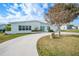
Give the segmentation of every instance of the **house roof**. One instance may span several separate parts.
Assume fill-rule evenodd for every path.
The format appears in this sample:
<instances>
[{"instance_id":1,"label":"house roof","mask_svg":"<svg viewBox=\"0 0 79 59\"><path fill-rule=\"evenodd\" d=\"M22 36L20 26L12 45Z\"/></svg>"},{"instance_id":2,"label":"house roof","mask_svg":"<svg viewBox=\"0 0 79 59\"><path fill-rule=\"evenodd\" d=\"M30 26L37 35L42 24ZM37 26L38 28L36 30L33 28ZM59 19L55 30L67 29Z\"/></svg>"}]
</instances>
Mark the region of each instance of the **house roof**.
<instances>
[{"instance_id":1,"label":"house roof","mask_svg":"<svg viewBox=\"0 0 79 59\"><path fill-rule=\"evenodd\" d=\"M5 25L7 24L1 23L0 24L1 25Z\"/></svg>"},{"instance_id":2,"label":"house roof","mask_svg":"<svg viewBox=\"0 0 79 59\"><path fill-rule=\"evenodd\" d=\"M29 21L19 21L9 22L10 24L14 23L25 22L38 22L46 24L48 23L36 20L31 20Z\"/></svg>"}]
</instances>

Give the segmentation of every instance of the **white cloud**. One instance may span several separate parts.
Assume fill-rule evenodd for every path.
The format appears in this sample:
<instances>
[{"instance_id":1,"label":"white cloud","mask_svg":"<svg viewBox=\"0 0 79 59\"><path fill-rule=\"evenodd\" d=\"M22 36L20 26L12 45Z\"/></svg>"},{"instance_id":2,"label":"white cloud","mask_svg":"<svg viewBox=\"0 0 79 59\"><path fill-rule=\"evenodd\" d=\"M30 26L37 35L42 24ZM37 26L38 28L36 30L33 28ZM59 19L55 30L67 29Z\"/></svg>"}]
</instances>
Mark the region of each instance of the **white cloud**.
<instances>
[{"instance_id":1,"label":"white cloud","mask_svg":"<svg viewBox=\"0 0 79 59\"><path fill-rule=\"evenodd\" d=\"M2 5L5 7L7 7L7 5L5 4Z\"/></svg>"},{"instance_id":2,"label":"white cloud","mask_svg":"<svg viewBox=\"0 0 79 59\"><path fill-rule=\"evenodd\" d=\"M39 15L43 13L44 12L43 8L37 8L40 6L35 7L35 4L29 3L25 3L27 4L21 5L21 6L24 11L27 15L29 15L34 16L30 13L34 12L38 14Z\"/></svg>"},{"instance_id":3,"label":"white cloud","mask_svg":"<svg viewBox=\"0 0 79 59\"><path fill-rule=\"evenodd\" d=\"M28 9L31 9L31 14L33 12L37 14L38 15L35 15L40 17L41 16L42 17L44 13L44 9L40 7L38 7L40 6L36 4L32 4L32 6Z\"/></svg>"},{"instance_id":4,"label":"white cloud","mask_svg":"<svg viewBox=\"0 0 79 59\"><path fill-rule=\"evenodd\" d=\"M17 3L13 3L15 4L6 10L15 14L19 13L16 11L15 11L19 6Z\"/></svg>"},{"instance_id":5,"label":"white cloud","mask_svg":"<svg viewBox=\"0 0 79 59\"><path fill-rule=\"evenodd\" d=\"M16 3L14 3L14 8L16 9L19 5Z\"/></svg>"},{"instance_id":6,"label":"white cloud","mask_svg":"<svg viewBox=\"0 0 79 59\"><path fill-rule=\"evenodd\" d=\"M7 23L7 21L6 17L2 17L0 14L0 24L3 23Z\"/></svg>"},{"instance_id":7,"label":"white cloud","mask_svg":"<svg viewBox=\"0 0 79 59\"><path fill-rule=\"evenodd\" d=\"M43 6L43 8L48 8L48 3L44 3Z\"/></svg>"},{"instance_id":8,"label":"white cloud","mask_svg":"<svg viewBox=\"0 0 79 59\"><path fill-rule=\"evenodd\" d=\"M17 13L16 10L15 12L13 8L10 8L6 10L8 10L8 11L13 13L16 14Z\"/></svg>"},{"instance_id":9,"label":"white cloud","mask_svg":"<svg viewBox=\"0 0 79 59\"><path fill-rule=\"evenodd\" d=\"M24 3L26 4L21 4L19 5L23 10L25 13L26 14L32 16L32 14L30 13L34 12L38 14L42 14L44 12L43 8L37 8L33 5L35 4L29 3ZM18 4L13 4L15 5L7 10L17 15L19 13L14 10L18 7Z\"/></svg>"},{"instance_id":10,"label":"white cloud","mask_svg":"<svg viewBox=\"0 0 79 59\"><path fill-rule=\"evenodd\" d=\"M10 7L11 8L14 10L18 8L16 7L20 6L16 3L13 3L15 4Z\"/></svg>"},{"instance_id":11,"label":"white cloud","mask_svg":"<svg viewBox=\"0 0 79 59\"><path fill-rule=\"evenodd\" d=\"M28 15L29 15L33 16L31 14L33 10L34 7L32 3L26 3L28 4L23 4L23 8L24 12ZM34 8L34 10L35 10L35 9Z\"/></svg>"},{"instance_id":12,"label":"white cloud","mask_svg":"<svg viewBox=\"0 0 79 59\"><path fill-rule=\"evenodd\" d=\"M7 21L5 22L9 22L22 21L27 21L34 20L43 21L45 20L41 17L38 17L34 16L36 17L28 15L26 16L18 16L8 15L10 16L6 17Z\"/></svg>"},{"instance_id":13,"label":"white cloud","mask_svg":"<svg viewBox=\"0 0 79 59\"><path fill-rule=\"evenodd\" d=\"M29 3L25 3L27 4L23 4L17 5L19 4L13 4L15 5L10 7L12 8L7 9L8 11L13 13L17 15L14 15L8 14L8 16L4 19L8 20L4 22L8 22L19 21L23 21L36 20L43 21L44 19L42 16L44 12L43 8L39 8L37 7L39 6L35 7L35 4ZM16 10L19 5L23 10L25 13L26 14L28 15L25 16L21 16L21 13L20 12L16 12L15 10L15 8ZM34 12L38 14L38 16L37 15L35 16L31 13ZM44 4L44 7L47 8L47 4ZM38 17L40 16L41 14L41 17Z\"/></svg>"}]
</instances>

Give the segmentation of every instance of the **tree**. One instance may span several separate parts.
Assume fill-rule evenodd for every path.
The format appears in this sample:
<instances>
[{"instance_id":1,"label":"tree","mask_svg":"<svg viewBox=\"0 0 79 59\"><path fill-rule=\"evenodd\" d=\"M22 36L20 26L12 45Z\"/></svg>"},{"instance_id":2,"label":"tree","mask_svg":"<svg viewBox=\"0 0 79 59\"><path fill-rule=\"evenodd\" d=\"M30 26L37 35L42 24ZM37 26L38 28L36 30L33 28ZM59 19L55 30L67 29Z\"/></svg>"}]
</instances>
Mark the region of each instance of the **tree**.
<instances>
[{"instance_id":1,"label":"tree","mask_svg":"<svg viewBox=\"0 0 79 59\"><path fill-rule=\"evenodd\" d=\"M57 24L55 25L58 27L59 37L60 35L60 27L64 24L68 23L72 21L76 18L77 18L77 17L79 14L79 8L77 4L75 4L69 3L71 4L65 3L67 4L61 3L63 4L57 3L59 4L55 4L55 6L49 9L48 13L45 14L45 18L47 22L51 25Z\"/></svg>"}]
</instances>

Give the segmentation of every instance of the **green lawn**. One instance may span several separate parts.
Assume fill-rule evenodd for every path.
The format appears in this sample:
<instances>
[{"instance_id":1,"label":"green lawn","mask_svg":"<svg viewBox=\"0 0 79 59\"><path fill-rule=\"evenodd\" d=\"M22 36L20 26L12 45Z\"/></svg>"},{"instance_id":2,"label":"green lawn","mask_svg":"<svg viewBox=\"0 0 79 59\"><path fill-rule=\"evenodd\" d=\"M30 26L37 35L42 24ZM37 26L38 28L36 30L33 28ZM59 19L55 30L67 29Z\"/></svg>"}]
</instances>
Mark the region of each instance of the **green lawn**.
<instances>
[{"instance_id":1,"label":"green lawn","mask_svg":"<svg viewBox=\"0 0 79 59\"><path fill-rule=\"evenodd\" d=\"M79 30L60 30L63 32L75 32L79 33Z\"/></svg>"},{"instance_id":2,"label":"green lawn","mask_svg":"<svg viewBox=\"0 0 79 59\"><path fill-rule=\"evenodd\" d=\"M79 35L68 35L70 36L66 35L61 36L63 37L58 38L58 37L52 39L51 40L49 36L46 36L39 39L37 43L37 50L39 55L44 56L79 56Z\"/></svg>"},{"instance_id":3,"label":"green lawn","mask_svg":"<svg viewBox=\"0 0 79 59\"><path fill-rule=\"evenodd\" d=\"M6 35L8 34L2 33L0 31L0 43L1 43L8 40L18 37L25 35L30 35L28 34L12 34Z\"/></svg>"}]
</instances>

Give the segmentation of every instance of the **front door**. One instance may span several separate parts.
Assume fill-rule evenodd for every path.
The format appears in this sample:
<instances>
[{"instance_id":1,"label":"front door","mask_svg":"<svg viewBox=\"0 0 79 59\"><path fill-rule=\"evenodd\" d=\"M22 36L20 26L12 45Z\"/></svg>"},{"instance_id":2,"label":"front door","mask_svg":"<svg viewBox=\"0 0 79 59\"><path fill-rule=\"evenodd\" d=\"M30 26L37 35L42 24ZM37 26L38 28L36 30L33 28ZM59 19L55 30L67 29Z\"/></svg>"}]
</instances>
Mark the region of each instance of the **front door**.
<instances>
[{"instance_id":1,"label":"front door","mask_svg":"<svg viewBox=\"0 0 79 59\"><path fill-rule=\"evenodd\" d=\"M45 27L44 26L40 26L40 30L44 32L45 31Z\"/></svg>"}]
</instances>

